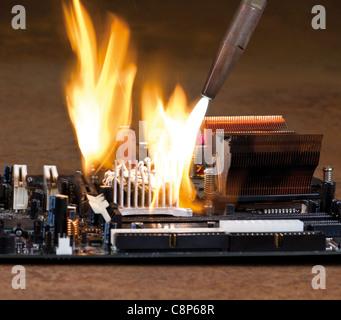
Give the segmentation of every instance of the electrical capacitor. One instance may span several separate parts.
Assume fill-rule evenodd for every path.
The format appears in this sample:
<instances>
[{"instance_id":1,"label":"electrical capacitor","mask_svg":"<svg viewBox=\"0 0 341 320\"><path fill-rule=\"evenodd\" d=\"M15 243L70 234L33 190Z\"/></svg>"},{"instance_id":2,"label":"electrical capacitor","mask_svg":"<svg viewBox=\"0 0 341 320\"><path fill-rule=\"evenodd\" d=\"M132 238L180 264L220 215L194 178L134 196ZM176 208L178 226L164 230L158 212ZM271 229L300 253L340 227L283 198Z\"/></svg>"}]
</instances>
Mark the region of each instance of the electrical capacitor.
<instances>
[{"instance_id":1,"label":"electrical capacitor","mask_svg":"<svg viewBox=\"0 0 341 320\"><path fill-rule=\"evenodd\" d=\"M67 234L67 228L68 206L68 196L62 195L57 195L55 196L50 196L49 207L49 222L54 228L54 243L58 245L58 236L60 235L61 237Z\"/></svg>"}]
</instances>

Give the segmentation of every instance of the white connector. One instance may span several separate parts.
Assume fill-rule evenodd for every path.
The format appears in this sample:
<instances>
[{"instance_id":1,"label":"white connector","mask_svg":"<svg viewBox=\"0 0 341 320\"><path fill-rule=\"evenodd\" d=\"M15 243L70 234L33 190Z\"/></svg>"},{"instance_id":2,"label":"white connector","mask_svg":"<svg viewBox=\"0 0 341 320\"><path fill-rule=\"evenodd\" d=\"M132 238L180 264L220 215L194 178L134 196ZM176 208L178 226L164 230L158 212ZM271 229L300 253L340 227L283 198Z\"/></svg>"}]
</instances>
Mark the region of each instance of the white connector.
<instances>
[{"instance_id":1,"label":"white connector","mask_svg":"<svg viewBox=\"0 0 341 320\"><path fill-rule=\"evenodd\" d=\"M58 247L56 250L56 255L72 255L73 250L70 244L70 237L60 237L59 235L58 243Z\"/></svg>"},{"instance_id":2,"label":"white connector","mask_svg":"<svg viewBox=\"0 0 341 320\"><path fill-rule=\"evenodd\" d=\"M224 231L230 233L264 233L287 232L304 232L304 223L299 220L225 220L220 222L220 228Z\"/></svg>"},{"instance_id":3,"label":"white connector","mask_svg":"<svg viewBox=\"0 0 341 320\"><path fill-rule=\"evenodd\" d=\"M111 218L107 211L108 206L109 208L109 204L105 199L103 194L98 195L97 197L87 194L87 197L90 205L95 214L101 214L106 222L110 222L111 220Z\"/></svg>"},{"instance_id":4,"label":"white connector","mask_svg":"<svg viewBox=\"0 0 341 320\"><path fill-rule=\"evenodd\" d=\"M14 165L13 172L14 181L13 202L13 209L16 210L26 210L28 206L28 194L26 178L27 176L27 166L25 165Z\"/></svg>"},{"instance_id":5,"label":"white connector","mask_svg":"<svg viewBox=\"0 0 341 320\"><path fill-rule=\"evenodd\" d=\"M46 210L49 210L49 202L50 196L53 196L59 194L58 183L58 174L57 167L55 166L51 166L45 165L44 168L44 189L46 196Z\"/></svg>"}]
</instances>

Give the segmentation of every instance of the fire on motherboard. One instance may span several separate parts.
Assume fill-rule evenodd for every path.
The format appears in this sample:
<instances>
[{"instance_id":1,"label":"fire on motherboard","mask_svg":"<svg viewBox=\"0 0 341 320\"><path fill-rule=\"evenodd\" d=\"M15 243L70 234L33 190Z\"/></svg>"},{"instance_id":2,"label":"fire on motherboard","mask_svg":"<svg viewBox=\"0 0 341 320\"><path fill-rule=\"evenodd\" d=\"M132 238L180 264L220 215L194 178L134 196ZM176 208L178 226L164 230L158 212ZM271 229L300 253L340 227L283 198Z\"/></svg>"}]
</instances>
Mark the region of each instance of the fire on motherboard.
<instances>
[{"instance_id":1,"label":"fire on motherboard","mask_svg":"<svg viewBox=\"0 0 341 320\"><path fill-rule=\"evenodd\" d=\"M331 167L324 167L324 180L315 179L313 175L319 161L322 136L301 134L288 130L283 118L279 116L206 118L202 124L206 134L198 137L190 168L191 180L196 190L196 202L201 204L199 212L179 206L179 198L172 194L171 181L166 181L156 169L155 164L151 159L126 163L115 161L112 170L87 177L80 171L71 176L59 176L56 166L44 166L44 176L29 176L26 165L5 166L2 180L0 197L1 213L1 232L0 253L9 257L47 257L51 256L85 257L124 257L144 254L155 257L186 252L195 255L206 254L217 255L281 253L339 253L338 237L341 237L341 201L335 199L335 186ZM207 147L213 148L212 163L199 163L199 159L204 158ZM208 139L216 142L212 147L207 143ZM156 187L158 179L162 180L160 189ZM219 148L225 152L221 155L217 152ZM217 124L224 129L215 130Z\"/></svg>"},{"instance_id":2,"label":"fire on motherboard","mask_svg":"<svg viewBox=\"0 0 341 320\"><path fill-rule=\"evenodd\" d=\"M243 0L221 44L202 92L203 97L194 108L190 108L182 88L177 86L169 102L165 104L155 86L146 86L143 93L139 142L131 128L132 90L137 68L134 59L128 54L130 32L126 24L118 17L111 17L107 45L103 44L104 52L98 52L94 27L88 15L79 0L73 0L72 5L64 5L65 20L70 41L77 58L77 64L66 86L67 106L84 160L84 169L69 176L60 175L55 165L44 165L42 176L30 176L26 165L5 166L0 186L0 258L98 258L219 257L275 255L317 255L340 254L341 222L341 201L335 199L335 185L332 167L325 167L323 181L313 177L319 162L322 140L322 134L300 134L289 129L282 116L235 116L205 117L210 99L214 99L230 72L243 53L263 13L266 0ZM112 141L111 132L117 133L116 141Z\"/></svg>"}]
</instances>

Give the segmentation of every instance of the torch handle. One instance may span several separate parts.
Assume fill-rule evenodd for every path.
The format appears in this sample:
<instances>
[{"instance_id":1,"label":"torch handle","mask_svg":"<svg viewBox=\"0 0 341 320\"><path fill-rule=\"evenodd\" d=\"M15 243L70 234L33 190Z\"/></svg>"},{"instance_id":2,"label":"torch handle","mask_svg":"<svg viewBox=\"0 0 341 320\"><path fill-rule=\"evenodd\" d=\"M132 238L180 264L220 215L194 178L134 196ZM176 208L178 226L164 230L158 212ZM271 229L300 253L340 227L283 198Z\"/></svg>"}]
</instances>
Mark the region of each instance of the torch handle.
<instances>
[{"instance_id":1,"label":"torch handle","mask_svg":"<svg viewBox=\"0 0 341 320\"><path fill-rule=\"evenodd\" d=\"M218 52L214 61L202 92L202 95L210 99L214 99L235 65L238 61L246 48L258 24L267 3L267 0L243 0L240 5L234 17L232 22L225 35L220 45Z\"/></svg>"}]
</instances>

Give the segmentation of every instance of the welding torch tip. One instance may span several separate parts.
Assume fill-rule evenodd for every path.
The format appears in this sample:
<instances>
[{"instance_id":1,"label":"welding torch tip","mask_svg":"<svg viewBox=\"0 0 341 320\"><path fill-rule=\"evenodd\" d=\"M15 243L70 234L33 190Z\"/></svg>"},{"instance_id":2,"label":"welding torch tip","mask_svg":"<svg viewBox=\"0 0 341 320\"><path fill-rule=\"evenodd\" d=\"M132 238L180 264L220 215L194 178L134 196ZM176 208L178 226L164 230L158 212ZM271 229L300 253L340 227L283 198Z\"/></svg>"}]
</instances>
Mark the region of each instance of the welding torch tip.
<instances>
[{"instance_id":1,"label":"welding torch tip","mask_svg":"<svg viewBox=\"0 0 341 320\"><path fill-rule=\"evenodd\" d=\"M259 10L262 14L266 6L267 2L266 0L243 0L242 3L242 5L248 5L258 10Z\"/></svg>"},{"instance_id":2,"label":"welding torch tip","mask_svg":"<svg viewBox=\"0 0 341 320\"><path fill-rule=\"evenodd\" d=\"M202 95L202 97L208 99L206 100L210 101L213 99L211 98L207 96L206 96L202 93L201 97Z\"/></svg>"},{"instance_id":3,"label":"welding torch tip","mask_svg":"<svg viewBox=\"0 0 341 320\"><path fill-rule=\"evenodd\" d=\"M221 43L202 92L202 95L212 100L215 98L226 79L231 72L233 68L239 60L247 46L258 24L267 3L267 0L242 0L242 1L234 17L232 22L225 35Z\"/></svg>"}]
</instances>

